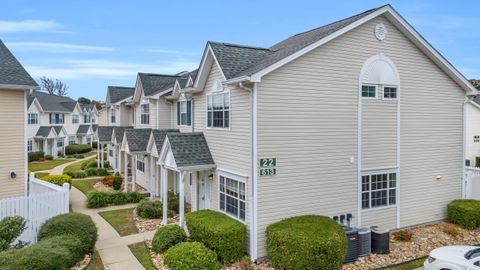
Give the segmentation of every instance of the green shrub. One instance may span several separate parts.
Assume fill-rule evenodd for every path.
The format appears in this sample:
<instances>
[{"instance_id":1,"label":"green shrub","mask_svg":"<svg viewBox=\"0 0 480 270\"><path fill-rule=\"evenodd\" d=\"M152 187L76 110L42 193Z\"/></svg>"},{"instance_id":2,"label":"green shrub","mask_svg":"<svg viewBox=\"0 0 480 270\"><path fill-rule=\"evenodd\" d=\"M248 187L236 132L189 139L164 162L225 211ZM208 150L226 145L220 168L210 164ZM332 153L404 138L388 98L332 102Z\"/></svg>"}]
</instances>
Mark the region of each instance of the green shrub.
<instances>
[{"instance_id":1,"label":"green shrub","mask_svg":"<svg viewBox=\"0 0 480 270\"><path fill-rule=\"evenodd\" d=\"M67 155L78 154L86 153L92 151L92 147L88 144L76 144L72 145L69 145L65 147L65 152Z\"/></svg>"},{"instance_id":2,"label":"green shrub","mask_svg":"<svg viewBox=\"0 0 480 270\"><path fill-rule=\"evenodd\" d=\"M51 155L46 155L44 156L45 160L53 160L53 156Z\"/></svg>"},{"instance_id":3,"label":"green shrub","mask_svg":"<svg viewBox=\"0 0 480 270\"><path fill-rule=\"evenodd\" d=\"M87 208L98 208L107 206L112 204L119 205L129 203L137 203L145 198L142 194L135 192L129 192L125 193L121 192L95 191L90 191L87 195Z\"/></svg>"},{"instance_id":4,"label":"green shrub","mask_svg":"<svg viewBox=\"0 0 480 270\"><path fill-rule=\"evenodd\" d=\"M69 171L65 172L65 174L71 176L73 178L83 178L87 177L87 175L84 171L80 170L75 170L77 171Z\"/></svg>"},{"instance_id":5,"label":"green shrub","mask_svg":"<svg viewBox=\"0 0 480 270\"><path fill-rule=\"evenodd\" d=\"M275 269L340 269L345 257L347 249L346 235L341 226L331 219L323 216L308 215L289 218L270 225L266 228L267 246L268 255Z\"/></svg>"},{"instance_id":6,"label":"green shrub","mask_svg":"<svg viewBox=\"0 0 480 270\"><path fill-rule=\"evenodd\" d=\"M475 165L476 167L480 167L480 156L476 156L478 157L475 157L475 161L476 161Z\"/></svg>"},{"instance_id":7,"label":"green shrub","mask_svg":"<svg viewBox=\"0 0 480 270\"><path fill-rule=\"evenodd\" d=\"M175 212L175 213L179 213L179 195L169 191L168 194L168 203L167 205L168 209L169 209Z\"/></svg>"},{"instance_id":8,"label":"green shrub","mask_svg":"<svg viewBox=\"0 0 480 270\"><path fill-rule=\"evenodd\" d=\"M195 241L201 242L207 247L216 252L220 261L224 264L236 261L243 257L246 252L246 226L243 224L221 213L210 210L201 210L190 213L186 215L186 222L191 238Z\"/></svg>"},{"instance_id":9,"label":"green shrub","mask_svg":"<svg viewBox=\"0 0 480 270\"><path fill-rule=\"evenodd\" d=\"M8 249L12 243L26 228L25 221L22 217L18 216L13 217L6 217L0 221L0 251Z\"/></svg>"},{"instance_id":10,"label":"green shrub","mask_svg":"<svg viewBox=\"0 0 480 270\"><path fill-rule=\"evenodd\" d=\"M81 164L81 169L84 170L90 168L98 168L96 159L91 159ZM109 161L104 161L104 168L106 168L110 167Z\"/></svg>"},{"instance_id":11,"label":"green shrub","mask_svg":"<svg viewBox=\"0 0 480 270\"><path fill-rule=\"evenodd\" d=\"M105 176L109 175L109 173L107 169L105 168L86 168L85 171L86 175L91 176Z\"/></svg>"},{"instance_id":12,"label":"green shrub","mask_svg":"<svg viewBox=\"0 0 480 270\"><path fill-rule=\"evenodd\" d=\"M480 200L455 200L448 204L447 210L448 214L448 221L452 223L460 225L464 228L468 229L472 229L476 228L480 226Z\"/></svg>"},{"instance_id":13,"label":"green shrub","mask_svg":"<svg viewBox=\"0 0 480 270\"><path fill-rule=\"evenodd\" d=\"M28 161L30 162L34 161L38 161L41 159L39 158L44 158L44 152L39 151L37 152L29 152L28 155Z\"/></svg>"},{"instance_id":14,"label":"green shrub","mask_svg":"<svg viewBox=\"0 0 480 270\"><path fill-rule=\"evenodd\" d=\"M38 240L40 241L46 238L62 235L71 235L77 237L82 243L82 245L85 245L84 249L89 253L93 251L95 243L97 239L97 229L94 223L90 217L86 215L78 213L68 213L61 215L57 216L50 219L45 222L40 229L38 235Z\"/></svg>"},{"instance_id":15,"label":"green shrub","mask_svg":"<svg viewBox=\"0 0 480 270\"><path fill-rule=\"evenodd\" d=\"M162 226L158 228L153 238L152 243L152 247L153 251L157 252L163 252L175 245L181 242L185 242L187 239L186 235L184 231L180 226L176 225L168 225L166 226Z\"/></svg>"},{"instance_id":16,"label":"green shrub","mask_svg":"<svg viewBox=\"0 0 480 270\"><path fill-rule=\"evenodd\" d=\"M114 177L113 179L112 186L114 190L120 190L121 188L121 184L122 186L123 179L119 173L117 172Z\"/></svg>"},{"instance_id":17,"label":"green shrub","mask_svg":"<svg viewBox=\"0 0 480 270\"><path fill-rule=\"evenodd\" d=\"M92 143L92 147L93 149L97 149L98 145L98 142L97 141L93 141Z\"/></svg>"},{"instance_id":18,"label":"green shrub","mask_svg":"<svg viewBox=\"0 0 480 270\"><path fill-rule=\"evenodd\" d=\"M137 213L139 217L151 219L161 218L163 213L163 210L161 202L157 200L153 201L149 200L142 200L137 207Z\"/></svg>"},{"instance_id":19,"label":"green shrub","mask_svg":"<svg viewBox=\"0 0 480 270\"><path fill-rule=\"evenodd\" d=\"M59 236L54 236L46 238L42 240L36 244L36 248L45 249L53 249L66 248L70 252L70 256L63 258L65 264L70 267L74 265L79 261L83 259L85 255L91 252L90 249L89 244L80 240L77 236L69 235L57 235Z\"/></svg>"},{"instance_id":20,"label":"green shrub","mask_svg":"<svg viewBox=\"0 0 480 270\"><path fill-rule=\"evenodd\" d=\"M71 189L72 179L73 178L69 175L65 174L54 174L52 175L48 175L43 177L42 180L55 184L61 186L65 183L69 183Z\"/></svg>"},{"instance_id":21,"label":"green shrub","mask_svg":"<svg viewBox=\"0 0 480 270\"><path fill-rule=\"evenodd\" d=\"M184 242L178 244L171 248L166 251L164 255L164 262L170 269L175 270L194 270L199 269L212 270L216 270L220 269L220 265L218 261L215 252L208 249L202 243L194 242Z\"/></svg>"}]
</instances>

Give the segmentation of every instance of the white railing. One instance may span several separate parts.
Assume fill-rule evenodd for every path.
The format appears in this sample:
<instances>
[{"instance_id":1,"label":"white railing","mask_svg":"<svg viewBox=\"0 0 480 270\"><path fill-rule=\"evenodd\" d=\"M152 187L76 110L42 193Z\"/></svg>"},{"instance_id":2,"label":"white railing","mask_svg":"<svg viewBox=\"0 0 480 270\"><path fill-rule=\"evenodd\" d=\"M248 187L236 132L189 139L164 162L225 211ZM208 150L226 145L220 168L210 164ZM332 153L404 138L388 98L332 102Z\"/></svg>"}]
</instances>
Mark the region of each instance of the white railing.
<instances>
[{"instance_id":1,"label":"white railing","mask_svg":"<svg viewBox=\"0 0 480 270\"><path fill-rule=\"evenodd\" d=\"M6 217L13 216L20 216L25 219L27 228L17 240L25 242L36 243L38 231L45 221L52 217L69 212L69 190L70 186L67 182L62 186L58 186L35 178L33 172L30 176L28 196L14 197L0 200L0 220Z\"/></svg>"},{"instance_id":2,"label":"white railing","mask_svg":"<svg viewBox=\"0 0 480 270\"><path fill-rule=\"evenodd\" d=\"M473 167L467 166L465 172L465 197L468 199L480 199L480 167Z\"/></svg>"}]
</instances>

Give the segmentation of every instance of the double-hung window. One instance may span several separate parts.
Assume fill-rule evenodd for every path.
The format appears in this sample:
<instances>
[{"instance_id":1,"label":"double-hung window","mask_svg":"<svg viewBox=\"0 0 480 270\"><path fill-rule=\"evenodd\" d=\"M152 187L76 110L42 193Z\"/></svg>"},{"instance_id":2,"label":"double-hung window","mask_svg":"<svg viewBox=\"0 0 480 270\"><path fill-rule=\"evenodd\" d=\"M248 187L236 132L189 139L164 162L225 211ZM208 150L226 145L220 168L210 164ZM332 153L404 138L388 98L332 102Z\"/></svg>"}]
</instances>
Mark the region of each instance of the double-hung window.
<instances>
[{"instance_id":1,"label":"double-hung window","mask_svg":"<svg viewBox=\"0 0 480 270\"><path fill-rule=\"evenodd\" d=\"M149 123L149 104L141 104L141 124L143 124L148 125Z\"/></svg>"},{"instance_id":2,"label":"double-hung window","mask_svg":"<svg viewBox=\"0 0 480 270\"><path fill-rule=\"evenodd\" d=\"M64 138L58 138L57 141L57 148L62 148L64 145Z\"/></svg>"},{"instance_id":3,"label":"double-hung window","mask_svg":"<svg viewBox=\"0 0 480 270\"><path fill-rule=\"evenodd\" d=\"M245 199L245 183L221 175L219 176L220 186L220 210L240 220L245 221L246 202Z\"/></svg>"},{"instance_id":4,"label":"double-hung window","mask_svg":"<svg viewBox=\"0 0 480 270\"><path fill-rule=\"evenodd\" d=\"M229 128L230 124L230 93L220 93L218 94L207 95L207 127L220 128Z\"/></svg>"},{"instance_id":5,"label":"double-hung window","mask_svg":"<svg viewBox=\"0 0 480 270\"><path fill-rule=\"evenodd\" d=\"M35 125L33 124L38 124L38 114L36 113L28 113L28 124Z\"/></svg>"},{"instance_id":6,"label":"double-hung window","mask_svg":"<svg viewBox=\"0 0 480 270\"><path fill-rule=\"evenodd\" d=\"M33 141L30 139L28 139L27 144L27 150L28 152L32 152L33 150Z\"/></svg>"},{"instance_id":7,"label":"double-hung window","mask_svg":"<svg viewBox=\"0 0 480 270\"><path fill-rule=\"evenodd\" d=\"M191 101L189 100L187 101L181 101L177 102L177 125L185 125L190 126L191 124Z\"/></svg>"},{"instance_id":8,"label":"double-hung window","mask_svg":"<svg viewBox=\"0 0 480 270\"><path fill-rule=\"evenodd\" d=\"M110 111L110 122L112 123L116 123L116 112L114 108L113 107Z\"/></svg>"},{"instance_id":9,"label":"double-hung window","mask_svg":"<svg viewBox=\"0 0 480 270\"><path fill-rule=\"evenodd\" d=\"M72 117L72 124L78 124L79 122L79 115L77 114L73 114Z\"/></svg>"},{"instance_id":10,"label":"double-hung window","mask_svg":"<svg viewBox=\"0 0 480 270\"><path fill-rule=\"evenodd\" d=\"M144 156L142 155L137 155L137 161L136 166L137 164L137 170L143 172L145 171Z\"/></svg>"},{"instance_id":11,"label":"double-hung window","mask_svg":"<svg viewBox=\"0 0 480 270\"><path fill-rule=\"evenodd\" d=\"M76 143L76 137L74 136L70 136L69 135L68 140L69 145L72 145Z\"/></svg>"},{"instance_id":12,"label":"double-hung window","mask_svg":"<svg viewBox=\"0 0 480 270\"><path fill-rule=\"evenodd\" d=\"M64 114L56 113L50 113L49 118L50 125L51 124L64 124Z\"/></svg>"},{"instance_id":13,"label":"double-hung window","mask_svg":"<svg viewBox=\"0 0 480 270\"><path fill-rule=\"evenodd\" d=\"M397 186L396 179L396 173L383 173L381 174L366 175L362 176L362 209L367 209L385 206L396 205L396 190Z\"/></svg>"},{"instance_id":14,"label":"double-hung window","mask_svg":"<svg viewBox=\"0 0 480 270\"><path fill-rule=\"evenodd\" d=\"M113 149L111 148L110 147L108 151L109 153L109 157L113 157Z\"/></svg>"},{"instance_id":15,"label":"double-hung window","mask_svg":"<svg viewBox=\"0 0 480 270\"><path fill-rule=\"evenodd\" d=\"M84 123L90 123L90 115L84 115Z\"/></svg>"}]
</instances>

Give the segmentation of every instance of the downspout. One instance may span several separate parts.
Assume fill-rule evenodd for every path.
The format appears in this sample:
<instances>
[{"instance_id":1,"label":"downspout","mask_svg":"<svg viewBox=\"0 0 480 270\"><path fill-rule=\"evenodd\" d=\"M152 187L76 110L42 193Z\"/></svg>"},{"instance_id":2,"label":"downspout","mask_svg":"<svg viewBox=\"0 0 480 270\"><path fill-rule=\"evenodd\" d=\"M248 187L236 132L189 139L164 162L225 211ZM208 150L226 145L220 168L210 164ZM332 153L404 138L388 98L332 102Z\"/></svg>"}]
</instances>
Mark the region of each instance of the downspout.
<instances>
[{"instance_id":1,"label":"downspout","mask_svg":"<svg viewBox=\"0 0 480 270\"><path fill-rule=\"evenodd\" d=\"M467 120L466 113L467 103L469 103L473 98L473 96L467 97L469 96L465 96L465 97L462 107L463 105L463 131L462 152L462 198L465 199L466 197L466 185L467 187L466 178L466 166L465 162L466 158L466 130Z\"/></svg>"},{"instance_id":2,"label":"downspout","mask_svg":"<svg viewBox=\"0 0 480 270\"><path fill-rule=\"evenodd\" d=\"M254 82L253 89L247 88L240 81L239 87L246 90L249 90L251 94L251 156L251 184L249 193L251 198L250 217L249 239L250 243L250 256L254 262L258 259L257 256L257 176L256 171L257 149L257 83Z\"/></svg>"}]
</instances>

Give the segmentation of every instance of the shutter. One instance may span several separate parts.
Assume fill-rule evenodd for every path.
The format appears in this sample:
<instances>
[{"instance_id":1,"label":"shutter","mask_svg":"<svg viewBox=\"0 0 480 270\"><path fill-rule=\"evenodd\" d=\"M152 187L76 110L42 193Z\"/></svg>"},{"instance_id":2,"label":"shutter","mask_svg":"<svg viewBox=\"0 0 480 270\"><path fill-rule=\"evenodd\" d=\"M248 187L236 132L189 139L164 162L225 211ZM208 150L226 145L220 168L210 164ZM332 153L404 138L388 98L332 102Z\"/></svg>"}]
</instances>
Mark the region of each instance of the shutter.
<instances>
[{"instance_id":1,"label":"shutter","mask_svg":"<svg viewBox=\"0 0 480 270\"><path fill-rule=\"evenodd\" d=\"M191 100L188 100L187 103L187 125L189 126L191 125L192 113L192 109L191 104L192 106Z\"/></svg>"},{"instance_id":2,"label":"shutter","mask_svg":"<svg viewBox=\"0 0 480 270\"><path fill-rule=\"evenodd\" d=\"M178 102L176 103L177 107L177 125L180 125L180 102Z\"/></svg>"},{"instance_id":3,"label":"shutter","mask_svg":"<svg viewBox=\"0 0 480 270\"><path fill-rule=\"evenodd\" d=\"M50 112L49 117L49 123L52 124L52 115Z\"/></svg>"}]
</instances>

